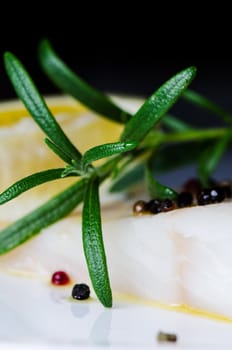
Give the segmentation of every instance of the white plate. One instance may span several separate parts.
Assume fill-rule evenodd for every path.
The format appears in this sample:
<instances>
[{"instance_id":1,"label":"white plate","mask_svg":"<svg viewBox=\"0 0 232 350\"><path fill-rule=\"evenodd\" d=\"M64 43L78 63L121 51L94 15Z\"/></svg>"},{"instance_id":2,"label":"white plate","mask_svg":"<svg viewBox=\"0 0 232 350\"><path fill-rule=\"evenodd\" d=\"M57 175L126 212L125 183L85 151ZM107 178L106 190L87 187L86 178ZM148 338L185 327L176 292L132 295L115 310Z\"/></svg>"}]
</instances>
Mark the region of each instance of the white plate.
<instances>
[{"instance_id":1,"label":"white plate","mask_svg":"<svg viewBox=\"0 0 232 350\"><path fill-rule=\"evenodd\" d=\"M66 287L52 287L41 281L0 274L0 349L29 349L33 350L48 349L68 350L73 349L112 349L116 350L123 349L197 349L205 349L219 350L232 348L232 324L205 318L136 303L123 301L116 298L112 309L106 309L98 301L91 298L87 301L75 301L70 297L72 286ZM177 343L159 344L156 338L159 331L177 334Z\"/></svg>"}]
</instances>

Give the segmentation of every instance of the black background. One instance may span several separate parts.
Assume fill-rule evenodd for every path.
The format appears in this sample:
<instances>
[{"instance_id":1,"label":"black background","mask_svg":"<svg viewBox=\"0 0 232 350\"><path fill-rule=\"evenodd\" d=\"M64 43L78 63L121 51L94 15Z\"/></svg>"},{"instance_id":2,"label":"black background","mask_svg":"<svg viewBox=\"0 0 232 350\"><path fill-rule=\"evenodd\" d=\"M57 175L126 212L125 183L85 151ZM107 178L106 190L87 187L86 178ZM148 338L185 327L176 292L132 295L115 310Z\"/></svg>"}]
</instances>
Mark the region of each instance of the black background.
<instances>
[{"instance_id":1,"label":"black background","mask_svg":"<svg viewBox=\"0 0 232 350\"><path fill-rule=\"evenodd\" d=\"M5 23L1 22L0 33L0 101L16 97L5 71L2 56L5 51L11 51L22 60L42 94L51 94L59 92L48 80L42 71L37 60L37 47L40 40L45 37L49 39L57 52L70 67L89 83L105 92L121 93L126 94L148 96L167 79L180 70L192 65L196 66L198 70L197 76L191 85L194 89L217 102L225 108L232 111L232 89L231 34L229 14L229 9L211 5L210 9L203 10L199 5L186 4L178 7L176 3L173 9L167 2L160 9L155 2L152 6L145 3L131 4L110 3L105 5L99 3L94 7L89 3L82 7L78 2L75 6L68 3L57 5L49 9L40 3L23 8L22 5L17 9L13 6L2 13ZM215 118L179 101L174 110L186 119L195 120L201 124L214 122ZM129 11L124 8L129 5Z\"/></svg>"}]
</instances>

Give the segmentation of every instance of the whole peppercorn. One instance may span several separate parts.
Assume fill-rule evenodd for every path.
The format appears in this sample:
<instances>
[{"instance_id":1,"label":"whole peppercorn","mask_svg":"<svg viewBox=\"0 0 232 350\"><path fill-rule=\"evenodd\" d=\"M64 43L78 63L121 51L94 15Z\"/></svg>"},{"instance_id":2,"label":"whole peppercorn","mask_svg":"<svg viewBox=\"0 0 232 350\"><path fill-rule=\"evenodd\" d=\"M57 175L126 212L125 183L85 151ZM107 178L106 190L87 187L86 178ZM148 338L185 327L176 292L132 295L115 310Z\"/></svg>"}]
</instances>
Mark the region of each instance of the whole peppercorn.
<instances>
[{"instance_id":1,"label":"whole peppercorn","mask_svg":"<svg viewBox=\"0 0 232 350\"><path fill-rule=\"evenodd\" d=\"M65 271L57 271L54 273L53 274L51 278L51 283L55 285L65 285L69 283L70 281L70 279L68 275Z\"/></svg>"},{"instance_id":2,"label":"whole peppercorn","mask_svg":"<svg viewBox=\"0 0 232 350\"><path fill-rule=\"evenodd\" d=\"M90 290L87 284L82 283L80 284L75 284L72 291L72 296L74 299L81 300L88 299L90 295Z\"/></svg>"},{"instance_id":3,"label":"whole peppercorn","mask_svg":"<svg viewBox=\"0 0 232 350\"><path fill-rule=\"evenodd\" d=\"M187 207L192 205L193 203L193 196L191 192L183 191L178 194L177 200L177 204L179 208Z\"/></svg>"},{"instance_id":4,"label":"whole peppercorn","mask_svg":"<svg viewBox=\"0 0 232 350\"><path fill-rule=\"evenodd\" d=\"M162 200L161 203L161 210L162 212L166 212L172 210L176 208L176 206L175 202L170 199L167 198L167 199Z\"/></svg>"},{"instance_id":5,"label":"whole peppercorn","mask_svg":"<svg viewBox=\"0 0 232 350\"><path fill-rule=\"evenodd\" d=\"M147 211L153 214L157 214L161 212L162 208L161 210L161 201L160 201L156 199L153 199L151 200L147 203L145 207L146 211Z\"/></svg>"},{"instance_id":6,"label":"whole peppercorn","mask_svg":"<svg viewBox=\"0 0 232 350\"><path fill-rule=\"evenodd\" d=\"M210 194L212 203L217 203L221 202L225 199L225 195L223 189L219 187L215 187L215 188L210 189Z\"/></svg>"},{"instance_id":7,"label":"whole peppercorn","mask_svg":"<svg viewBox=\"0 0 232 350\"><path fill-rule=\"evenodd\" d=\"M210 204L212 203L211 194L211 190L209 189L204 189L200 191L197 196L197 201L198 205L205 205Z\"/></svg>"},{"instance_id":8,"label":"whole peppercorn","mask_svg":"<svg viewBox=\"0 0 232 350\"><path fill-rule=\"evenodd\" d=\"M142 214L146 211L145 206L146 208L146 202L142 200L138 200L138 201L134 203L133 208L133 213L137 215Z\"/></svg>"}]
</instances>

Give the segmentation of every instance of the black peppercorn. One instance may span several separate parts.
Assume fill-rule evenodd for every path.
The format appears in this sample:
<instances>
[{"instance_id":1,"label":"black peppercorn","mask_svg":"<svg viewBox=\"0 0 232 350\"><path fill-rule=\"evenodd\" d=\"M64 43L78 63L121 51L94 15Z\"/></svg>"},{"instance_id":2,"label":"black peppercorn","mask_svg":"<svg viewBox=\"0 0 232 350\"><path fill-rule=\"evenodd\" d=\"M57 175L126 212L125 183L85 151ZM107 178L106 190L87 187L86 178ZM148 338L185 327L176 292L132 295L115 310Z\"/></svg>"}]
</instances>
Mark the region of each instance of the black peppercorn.
<instances>
[{"instance_id":1,"label":"black peppercorn","mask_svg":"<svg viewBox=\"0 0 232 350\"><path fill-rule=\"evenodd\" d=\"M191 206L193 202L193 197L192 193L185 191L178 193L177 203L178 207L182 208L185 207Z\"/></svg>"},{"instance_id":2,"label":"black peppercorn","mask_svg":"<svg viewBox=\"0 0 232 350\"><path fill-rule=\"evenodd\" d=\"M90 295L90 290L88 286L86 284L82 283L80 284L75 284L72 291L72 296L74 299L81 300L88 299Z\"/></svg>"},{"instance_id":3,"label":"black peppercorn","mask_svg":"<svg viewBox=\"0 0 232 350\"><path fill-rule=\"evenodd\" d=\"M197 197L197 201L198 205L205 205L210 204L212 203L211 194L211 190L209 189L204 189L201 191L200 192Z\"/></svg>"},{"instance_id":4,"label":"black peppercorn","mask_svg":"<svg viewBox=\"0 0 232 350\"><path fill-rule=\"evenodd\" d=\"M222 202L225 198L225 194L223 189L219 187L215 187L210 190L210 194L212 203L217 203Z\"/></svg>"},{"instance_id":5,"label":"black peppercorn","mask_svg":"<svg viewBox=\"0 0 232 350\"><path fill-rule=\"evenodd\" d=\"M147 203L145 207L146 211L147 211L153 214L157 214L161 212L162 208L161 210L161 203L160 201L156 199L153 199L151 200Z\"/></svg>"},{"instance_id":6,"label":"black peppercorn","mask_svg":"<svg viewBox=\"0 0 232 350\"><path fill-rule=\"evenodd\" d=\"M164 212L165 212L175 209L176 205L175 206L175 202L170 199L167 198L167 199L162 200L161 205L161 211Z\"/></svg>"}]
</instances>

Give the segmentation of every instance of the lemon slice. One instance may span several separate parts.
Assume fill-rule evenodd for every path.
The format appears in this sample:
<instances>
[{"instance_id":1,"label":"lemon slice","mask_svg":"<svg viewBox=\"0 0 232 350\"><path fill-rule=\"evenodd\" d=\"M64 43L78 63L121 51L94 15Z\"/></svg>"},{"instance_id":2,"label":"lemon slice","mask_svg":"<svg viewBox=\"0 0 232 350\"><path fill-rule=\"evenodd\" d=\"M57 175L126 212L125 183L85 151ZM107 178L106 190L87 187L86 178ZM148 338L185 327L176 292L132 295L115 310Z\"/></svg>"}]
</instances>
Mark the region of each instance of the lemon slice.
<instances>
[{"instance_id":1,"label":"lemon slice","mask_svg":"<svg viewBox=\"0 0 232 350\"><path fill-rule=\"evenodd\" d=\"M0 179L0 190L1 192L16 181L33 173L51 168L64 167L64 162L57 157L47 146L44 142L45 135L39 128L20 101L14 100L15 101L1 102L0 107L0 162L1 166ZM54 96L45 98L48 106L55 116L60 125L76 147L82 152L94 146L104 143L117 141L122 129L121 125L98 116L90 111L70 97L64 96ZM27 212L66 187L74 181L73 177L51 182L40 186L24 194L12 201L1 207L0 216L0 220L13 220L18 217Z\"/></svg>"},{"instance_id":2,"label":"lemon slice","mask_svg":"<svg viewBox=\"0 0 232 350\"><path fill-rule=\"evenodd\" d=\"M48 168L64 166L63 162L59 160L43 142L45 135L39 128L19 101L1 103L0 108L0 135L1 139L0 160L2 170L0 174L0 188L1 190L16 180L33 172L42 170ZM49 107L66 133L81 152L89 148L102 143L116 141L118 138L122 129L121 125L99 117L90 112L80 104L68 97L50 97L45 100Z\"/></svg>"}]
</instances>

